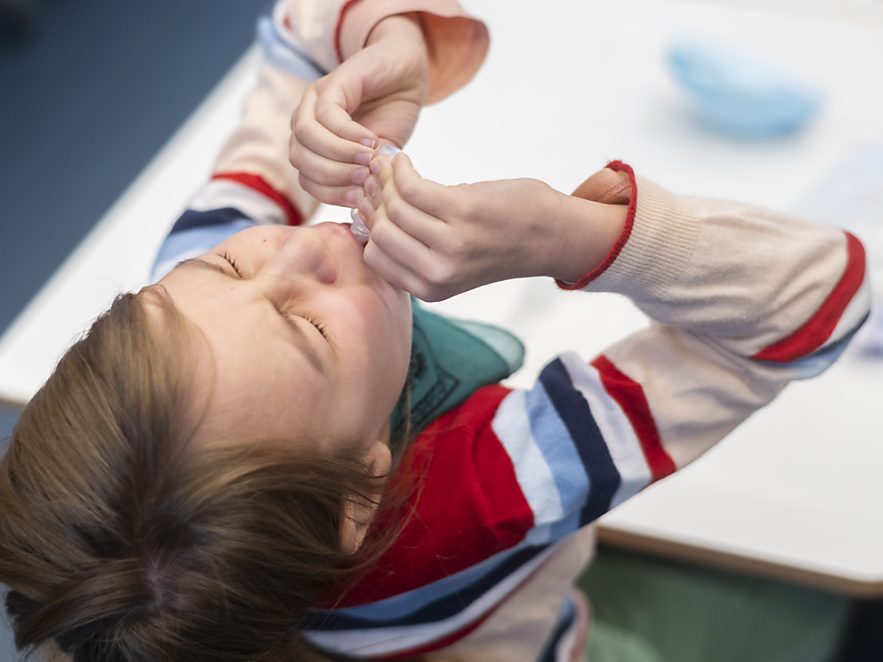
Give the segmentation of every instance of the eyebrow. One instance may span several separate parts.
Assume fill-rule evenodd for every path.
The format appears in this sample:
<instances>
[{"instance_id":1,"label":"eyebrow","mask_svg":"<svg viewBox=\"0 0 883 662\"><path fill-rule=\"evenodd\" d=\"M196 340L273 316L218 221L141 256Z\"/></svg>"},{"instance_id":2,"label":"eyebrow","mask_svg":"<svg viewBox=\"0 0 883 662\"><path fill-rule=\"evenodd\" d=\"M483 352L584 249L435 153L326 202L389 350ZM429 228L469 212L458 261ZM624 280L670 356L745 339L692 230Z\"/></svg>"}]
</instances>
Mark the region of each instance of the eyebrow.
<instances>
[{"instance_id":1,"label":"eyebrow","mask_svg":"<svg viewBox=\"0 0 883 662\"><path fill-rule=\"evenodd\" d=\"M321 358L304 330L290 318L279 313L278 315L296 339L295 342L315 369L323 375L327 376ZM229 278L237 278L219 265L208 262L199 258L190 258L178 262L175 267L189 267L212 271Z\"/></svg>"}]
</instances>

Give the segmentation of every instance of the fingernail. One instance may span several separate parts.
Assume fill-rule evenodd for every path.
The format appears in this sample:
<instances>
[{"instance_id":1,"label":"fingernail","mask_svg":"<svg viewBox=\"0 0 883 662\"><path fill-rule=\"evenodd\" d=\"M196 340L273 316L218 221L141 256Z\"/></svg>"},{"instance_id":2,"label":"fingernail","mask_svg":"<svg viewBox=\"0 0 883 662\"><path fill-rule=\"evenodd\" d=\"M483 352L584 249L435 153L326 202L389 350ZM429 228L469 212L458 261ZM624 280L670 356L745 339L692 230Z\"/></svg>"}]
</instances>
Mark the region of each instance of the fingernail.
<instances>
[{"instance_id":1,"label":"fingernail","mask_svg":"<svg viewBox=\"0 0 883 662\"><path fill-rule=\"evenodd\" d=\"M354 158L355 163L366 166L369 166L372 158L371 152L357 152Z\"/></svg>"},{"instance_id":2,"label":"fingernail","mask_svg":"<svg viewBox=\"0 0 883 662\"><path fill-rule=\"evenodd\" d=\"M351 188L346 191L343 196L346 202L354 205L363 197L363 193L360 189L356 188Z\"/></svg>"},{"instance_id":3,"label":"fingernail","mask_svg":"<svg viewBox=\"0 0 883 662\"><path fill-rule=\"evenodd\" d=\"M379 184L378 180L374 176L370 176L366 181L363 187L366 194L368 198L372 198L378 192Z\"/></svg>"},{"instance_id":4,"label":"fingernail","mask_svg":"<svg viewBox=\"0 0 883 662\"><path fill-rule=\"evenodd\" d=\"M386 156L393 157L397 154L401 153L402 150L395 146L391 144L385 144L379 148L378 153Z\"/></svg>"},{"instance_id":5,"label":"fingernail","mask_svg":"<svg viewBox=\"0 0 883 662\"><path fill-rule=\"evenodd\" d=\"M354 184L361 185L365 182L369 175L370 174L368 168L358 168L351 174L351 179Z\"/></svg>"},{"instance_id":6,"label":"fingernail","mask_svg":"<svg viewBox=\"0 0 883 662\"><path fill-rule=\"evenodd\" d=\"M371 161L370 167L370 171L375 174L380 174L382 166L379 160L375 159Z\"/></svg>"},{"instance_id":7,"label":"fingernail","mask_svg":"<svg viewBox=\"0 0 883 662\"><path fill-rule=\"evenodd\" d=\"M362 197L357 204L356 208L361 214L365 218L371 218L376 210L376 209L373 203L370 199L366 197Z\"/></svg>"},{"instance_id":8,"label":"fingernail","mask_svg":"<svg viewBox=\"0 0 883 662\"><path fill-rule=\"evenodd\" d=\"M376 140L368 138L365 138L360 141L361 144L366 146L372 149L374 149L376 145Z\"/></svg>"}]
</instances>

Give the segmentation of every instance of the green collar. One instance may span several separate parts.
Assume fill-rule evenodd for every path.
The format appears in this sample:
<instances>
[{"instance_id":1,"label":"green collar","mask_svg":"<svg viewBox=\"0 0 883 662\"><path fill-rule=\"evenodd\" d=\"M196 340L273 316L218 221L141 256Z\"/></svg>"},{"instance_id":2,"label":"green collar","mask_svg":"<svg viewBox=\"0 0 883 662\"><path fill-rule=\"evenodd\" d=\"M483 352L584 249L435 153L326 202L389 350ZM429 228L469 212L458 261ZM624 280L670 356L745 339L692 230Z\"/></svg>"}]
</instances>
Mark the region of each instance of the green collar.
<instances>
[{"instance_id":1,"label":"green collar","mask_svg":"<svg viewBox=\"0 0 883 662\"><path fill-rule=\"evenodd\" d=\"M434 419L462 403L475 391L485 385L495 383L508 377L523 364L524 346L514 335L494 325L448 318L422 308L414 300L412 348L406 385L391 417L391 448L396 455L406 447L406 438L413 439Z\"/></svg>"}]
</instances>

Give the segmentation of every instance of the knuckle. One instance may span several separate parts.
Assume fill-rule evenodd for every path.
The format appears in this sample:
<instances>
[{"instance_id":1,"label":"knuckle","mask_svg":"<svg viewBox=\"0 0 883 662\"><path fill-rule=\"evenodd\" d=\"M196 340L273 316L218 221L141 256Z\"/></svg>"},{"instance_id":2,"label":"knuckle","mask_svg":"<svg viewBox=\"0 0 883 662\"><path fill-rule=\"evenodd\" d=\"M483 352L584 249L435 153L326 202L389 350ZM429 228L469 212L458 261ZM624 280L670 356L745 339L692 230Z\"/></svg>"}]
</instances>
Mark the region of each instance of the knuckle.
<instances>
[{"instance_id":1,"label":"knuckle","mask_svg":"<svg viewBox=\"0 0 883 662\"><path fill-rule=\"evenodd\" d=\"M400 199L393 199L388 201L384 201L386 208L386 214L389 220L396 224L400 224L404 211L404 206Z\"/></svg>"},{"instance_id":2,"label":"knuckle","mask_svg":"<svg viewBox=\"0 0 883 662\"><path fill-rule=\"evenodd\" d=\"M294 126L292 128L292 138L301 144L308 138L309 130L309 126L307 122L298 120L295 120Z\"/></svg>"},{"instance_id":3,"label":"knuckle","mask_svg":"<svg viewBox=\"0 0 883 662\"><path fill-rule=\"evenodd\" d=\"M436 288L444 288L454 283L457 271L452 262L448 260L441 260L432 264L429 270L429 281L432 286Z\"/></svg>"},{"instance_id":4,"label":"knuckle","mask_svg":"<svg viewBox=\"0 0 883 662\"><path fill-rule=\"evenodd\" d=\"M461 264L467 261L468 242L459 234L451 234L447 239L445 246L445 252L449 259L455 263Z\"/></svg>"},{"instance_id":5,"label":"knuckle","mask_svg":"<svg viewBox=\"0 0 883 662\"><path fill-rule=\"evenodd\" d=\"M381 218L376 221L371 229L371 240L379 247L383 247L386 243L388 239L388 220Z\"/></svg>"},{"instance_id":6,"label":"knuckle","mask_svg":"<svg viewBox=\"0 0 883 662\"><path fill-rule=\"evenodd\" d=\"M378 250L375 237L372 235L365 247L363 251L363 258L367 265L376 270L380 267L377 257L378 255Z\"/></svg>"},{"instance_id":7,"label":"knuckle","mask_svg":"<svg viewBox=\"0 0 883 662\"><path fill-rule=\"evenodd\" d=\"M411 201L415 199L419 193L419 187L417 182L409 178L402 181L397 181L396 183L398 192L403 199Z\"/></svg>"},{"instance_id":8,"label":"knuckle","mask_svg":"<svg viewBox=\"0 0 883 662\"><path fill-rule=\"evenodd\" d=\"M327 122L333 115L335 105L329 102L321 100L317 102L315 110L316 118L323 124Z\"/></svg>"},{"instance_id":9,"label":"knuckle","mask_svg":"<svg viewBox=\"0 0 883 662\"><path fill-rule=\"evenodd\" d=\"M301 172L298 176L298 182L301 187L307 192L313 194L314 190L314 182L308 178Z\"/></svg>"}]
</instances>

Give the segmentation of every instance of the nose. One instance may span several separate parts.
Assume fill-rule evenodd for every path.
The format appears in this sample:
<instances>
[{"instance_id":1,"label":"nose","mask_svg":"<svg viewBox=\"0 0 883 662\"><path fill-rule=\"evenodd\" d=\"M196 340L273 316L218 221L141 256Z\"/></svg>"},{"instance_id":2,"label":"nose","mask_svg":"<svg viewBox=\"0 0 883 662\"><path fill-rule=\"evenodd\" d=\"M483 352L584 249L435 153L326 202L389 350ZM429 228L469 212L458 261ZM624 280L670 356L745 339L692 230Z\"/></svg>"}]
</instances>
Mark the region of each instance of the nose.
<instances>
[{"instance_id":1,"label":"nose","mask_svg":"<svg viewBox=\"0 0 883 662\"><path fill-rule=\"evenodd\" d=\"M300 276L324 284L332 284L337 280L339 273L338 261L325 236L314 227L301 227L290 233L267 265L273 274L291 277Z\"/></svg>"}]
</instances>

